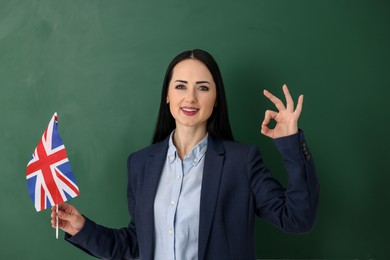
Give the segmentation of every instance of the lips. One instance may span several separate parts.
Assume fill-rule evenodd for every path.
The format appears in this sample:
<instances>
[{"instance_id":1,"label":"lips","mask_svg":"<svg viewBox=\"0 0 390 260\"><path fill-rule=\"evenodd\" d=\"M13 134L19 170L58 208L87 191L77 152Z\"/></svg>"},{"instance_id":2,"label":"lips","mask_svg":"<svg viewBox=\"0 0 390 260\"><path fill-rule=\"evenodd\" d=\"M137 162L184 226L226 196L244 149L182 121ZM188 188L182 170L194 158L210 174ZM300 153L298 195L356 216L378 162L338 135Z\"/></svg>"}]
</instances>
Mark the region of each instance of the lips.
<instances>
[{"instance_id":1,"label":"lips","mask_svg":"<svg viewBox=\"0 0 390 260\"><path fill-rule=\"evenodd\" d=\"M186 115L188 116L192 116L196 114L199 110L198 108L188 107L181 107L181 111Z\"/></svg>"}]
</instances>

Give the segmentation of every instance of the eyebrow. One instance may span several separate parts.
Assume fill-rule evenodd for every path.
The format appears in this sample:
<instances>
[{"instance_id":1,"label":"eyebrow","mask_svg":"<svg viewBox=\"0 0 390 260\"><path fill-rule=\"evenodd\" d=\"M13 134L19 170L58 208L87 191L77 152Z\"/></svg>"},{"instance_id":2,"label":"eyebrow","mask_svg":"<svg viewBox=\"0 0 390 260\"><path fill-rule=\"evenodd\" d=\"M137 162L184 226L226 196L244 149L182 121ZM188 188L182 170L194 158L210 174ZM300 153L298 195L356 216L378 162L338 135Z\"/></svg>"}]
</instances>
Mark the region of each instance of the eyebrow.
<instances>
[{"instance_id":1,"label":"eyebrow","mask_svg":"<svg viewBox=\"0 0 390 260\"><path fill-rule=\"evenodd\" d=\"M196 84L202 84L206 83L211 85L212 84L208 81L204 80L205 81L196 81ZM188 84L188 81L182 80L177 80L174 82L179 82Z\"/></svg>"}]
</instances>

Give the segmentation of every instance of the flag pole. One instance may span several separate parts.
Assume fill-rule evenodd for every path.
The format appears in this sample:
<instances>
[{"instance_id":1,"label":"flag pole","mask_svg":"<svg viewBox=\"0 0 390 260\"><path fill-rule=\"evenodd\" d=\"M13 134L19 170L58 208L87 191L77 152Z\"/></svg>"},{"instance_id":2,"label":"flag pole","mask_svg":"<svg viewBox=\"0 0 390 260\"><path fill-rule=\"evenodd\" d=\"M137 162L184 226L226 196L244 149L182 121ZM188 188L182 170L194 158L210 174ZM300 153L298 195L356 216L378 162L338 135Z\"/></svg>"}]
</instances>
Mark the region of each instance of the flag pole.
<instances>
[{"instance_id":1,"label":"flag pole","mask_svg":"<svg viewBox=\"0 0 390 260\"><path fill-rule=\"evenodd\" d=\"M58 239L58 231L59 227L58 218L58 204L56 204L56 239Z\"/></svg>"}]
</instances>

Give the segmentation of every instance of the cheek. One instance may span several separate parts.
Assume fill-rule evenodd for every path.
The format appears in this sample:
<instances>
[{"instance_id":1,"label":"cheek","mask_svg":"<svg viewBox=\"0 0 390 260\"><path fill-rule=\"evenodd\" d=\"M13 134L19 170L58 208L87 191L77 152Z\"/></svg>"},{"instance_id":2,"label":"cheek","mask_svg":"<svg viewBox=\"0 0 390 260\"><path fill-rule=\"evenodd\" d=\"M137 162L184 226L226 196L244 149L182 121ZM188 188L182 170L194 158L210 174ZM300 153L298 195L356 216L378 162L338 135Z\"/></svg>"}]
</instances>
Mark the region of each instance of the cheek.
<instances>
[{"instance_id":1,"label":"cheek","mask_svg":"<svg viewBox=\"0 0 390 260\"><path fill-rule=\"evenodd\" d=\"M177 118L178 110L176 105L172 103L172 100L170 100L170 102L168 104L170 113L172 116L172 117L176 119Z\"/></svg>"},{"instance_id":2,"label":"cheek","mask_svg":"<svg viewBox=\"0 0 390 260\"><path fill-rule=\"evenodd\" d=\"M207 112L210 116L211 115L213 111L216 104L216 99L214 98L210 98L207 102Z\"/></svg>"},{"instance_id":3,"label":"cheek","mask_svg":"<svg viewBox=\"0 0 390 260\"><path fill-rule=\"evenodd\" d=\"M211 99L210 97L209 103L211 108L214 109L212 108L216 107L217 102L216 95L214 95Z\"/></svg>"}]
</instances>

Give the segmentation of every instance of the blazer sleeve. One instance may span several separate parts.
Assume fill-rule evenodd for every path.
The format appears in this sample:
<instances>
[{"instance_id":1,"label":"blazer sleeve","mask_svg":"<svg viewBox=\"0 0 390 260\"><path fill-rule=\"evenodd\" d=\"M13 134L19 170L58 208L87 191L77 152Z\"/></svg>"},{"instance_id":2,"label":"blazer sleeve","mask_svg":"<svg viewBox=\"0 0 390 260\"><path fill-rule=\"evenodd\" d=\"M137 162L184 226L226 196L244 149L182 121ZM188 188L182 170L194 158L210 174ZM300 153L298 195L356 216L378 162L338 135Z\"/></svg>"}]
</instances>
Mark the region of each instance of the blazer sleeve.
<instances>
[{"instance_id":1,"label":"blazer sleeve","mask_svg":"<svg viewBox=\"0 0 390 260\"><path fill-rule=\"evenodd\" d=\"M319 184L316 173L315 165L305 140L303 131L299 130L297 134L286 137L275 139L274 142L283 159L285 168L288 174L288 183L287 188L283 187L271 174L264 166L260 153L257 148L251 150L248 162L248 169L251 186L255 199L256 212L258 216L287 232L307 232L311 230L315 222L319 201Z\"/></svg>"},{"instance_id":2,"label":"blazer sleeve","mask_svg":"<svg viewBox=\"0 0 390 260\"><path fill-rule=\"evenodd\" d=\"M74 236L67 234L65 236L65 240L87 253L95 257L103 259L136 259L138 256L138 249L134 241L136 241L136 236L133 222L131 222L127 228L114 229L105 227L98 224L87 218L83 229Z\"/></svg>"},{"instance_id":3,"label":"blazer sleeve","mask_svg":"<svg viewBox=\"0 0 390 260\"><path fill-rule=\"evenodd\" d=\"M128 188L128 195L127 193L128 201L129 211L132 216L132 220L127 227L117 229L105 227L96 223L84 216L86 221L84 227L75 236L65 235L65 240L87 253L95 257L105 259L138 259L139 255L139 250L136 229L134 214L133 216L135 200L129 177ZM131 155L128 160L128 169L129 166Z\"/></svg>"}]
</instances>

